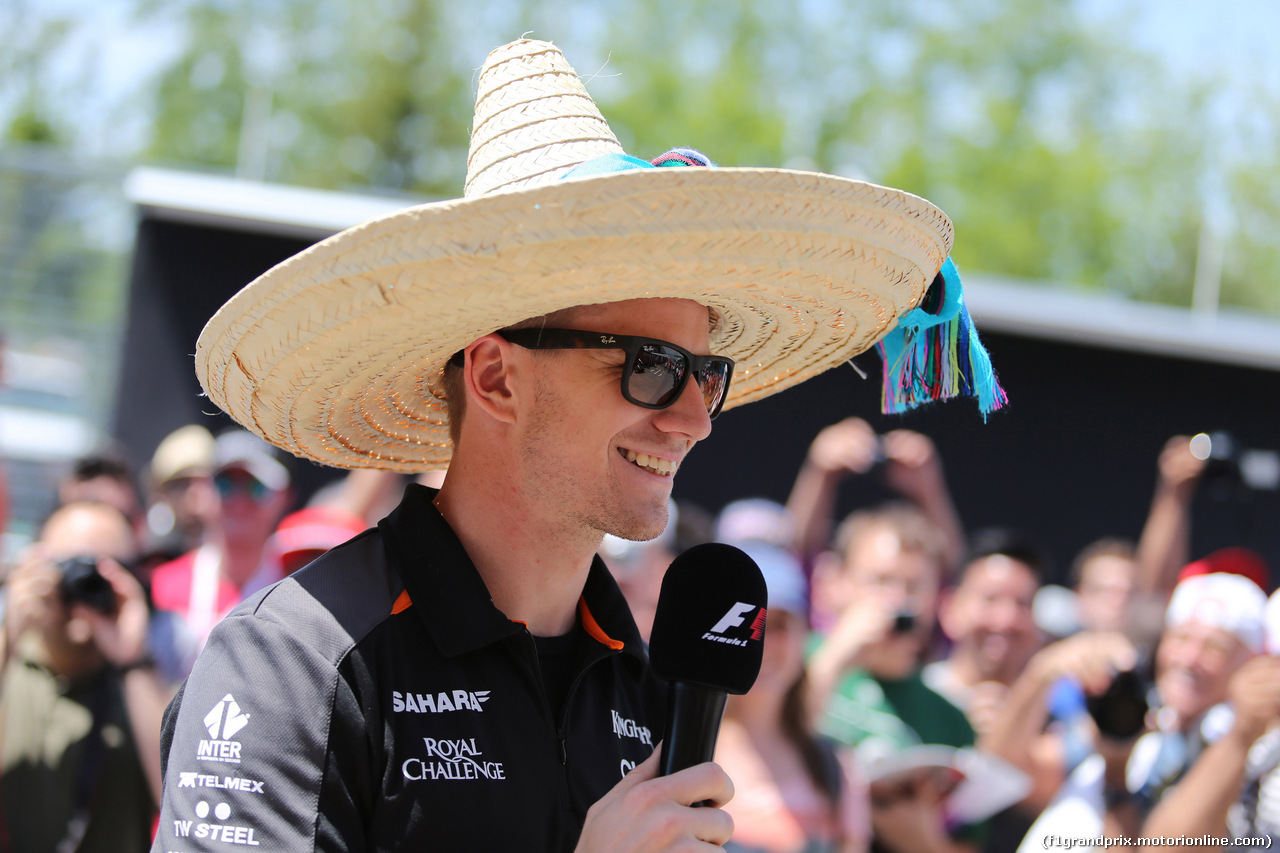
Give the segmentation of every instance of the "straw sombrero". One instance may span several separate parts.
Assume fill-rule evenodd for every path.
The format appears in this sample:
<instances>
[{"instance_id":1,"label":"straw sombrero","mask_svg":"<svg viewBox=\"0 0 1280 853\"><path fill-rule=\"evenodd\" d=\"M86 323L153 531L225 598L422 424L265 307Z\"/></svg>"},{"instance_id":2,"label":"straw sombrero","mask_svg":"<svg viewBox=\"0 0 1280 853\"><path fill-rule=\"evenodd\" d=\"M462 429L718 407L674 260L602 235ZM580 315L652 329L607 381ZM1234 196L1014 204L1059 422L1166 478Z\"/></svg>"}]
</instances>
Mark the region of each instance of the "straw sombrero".
<instances>
[{"instance_id":1,"label":"straw sombrero","mask_svg":"<svg viewBox=\"0 0 1280 853\"><path fill-rule=\"evenodd\" d=\"M421 205L370 221L333 236L273 268L229 300L208 323L197 342L196 371L209 397L245 427L294 454L333 466L414 472L447 466L451 453L441 378L448 357L479 337L522 320L577 305L653 297L684 297L707 305L720 315L710 350L737 361L726 409L788 388L871 347L916 306L948 257L952 242L952 223L936 206L910 193L825 174L761 168L656 168L626 155L561 51L547 42L520 40L491 53L480 72L464 199Z\"/></svg>"}]
</instances>

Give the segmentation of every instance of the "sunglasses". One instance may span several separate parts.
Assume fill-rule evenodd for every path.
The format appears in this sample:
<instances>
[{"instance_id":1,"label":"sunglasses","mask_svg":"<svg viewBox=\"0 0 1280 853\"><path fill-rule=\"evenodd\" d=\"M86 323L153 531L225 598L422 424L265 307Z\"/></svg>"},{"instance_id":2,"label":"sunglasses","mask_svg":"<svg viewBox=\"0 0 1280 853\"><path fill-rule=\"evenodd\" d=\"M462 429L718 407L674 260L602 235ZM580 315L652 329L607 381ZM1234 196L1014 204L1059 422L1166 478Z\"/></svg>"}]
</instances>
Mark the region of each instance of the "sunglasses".
<instances>
[{"instance_id":1,"label":"sunglasses","mask_svg":"<svg viewBox=\"0 0 1280 853\"><path fill-rule=\"evenodd\" d=\"M223 472L216 474L213 478L214 484L220 498L225 501L229 500L238 492L246 494L256 503L266 503L271 496L272 491L266 484L249 474L245 473L232 474Z\"/></svg>"},{"instance_id":2,"label":"sunglasses","mask_svg":"<svg viewBox=\"0 0 1280 853\"><path fill-rule=\"evenodd\" d=\"M720 412L729 387L734 366L733 360L723 356L698 356L674 344L650 338L561 329L526 329L497 332L505 340L527 349L621 349L626 355L621 381L622 396L628 401L643 408L659 410L671 406L680 396L690 376L694 375L710 418L714 419Z\"/></svg>"}]
</instances>

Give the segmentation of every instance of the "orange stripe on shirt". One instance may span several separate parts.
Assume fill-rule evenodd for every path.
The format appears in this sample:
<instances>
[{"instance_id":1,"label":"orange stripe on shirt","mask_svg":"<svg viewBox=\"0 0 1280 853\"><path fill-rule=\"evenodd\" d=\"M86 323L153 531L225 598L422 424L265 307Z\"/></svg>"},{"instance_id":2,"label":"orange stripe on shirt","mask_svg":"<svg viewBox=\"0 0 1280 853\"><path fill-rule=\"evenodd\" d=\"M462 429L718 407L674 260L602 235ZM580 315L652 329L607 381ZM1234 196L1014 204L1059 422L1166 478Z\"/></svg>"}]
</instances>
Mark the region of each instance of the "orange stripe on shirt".
<instances>
[{"instance_id":1,"label":"orange stripe on shirt","mask_svg":"<svg viewBox=\"0 0 1280 853\"><path fill-rule=\"evenodd\" d=\"M412 606L412 602L409 594L407 590L403 590L393 604L391 612L394 615L402 612Z\"/></svg>"},{"instance_id":2,"label":"orange stripe on shirt","mask_svg":"<svg viewBox=\"0 0 1280 853\"><path fill-rule=\"evenodd\" d=\"M580 598L579 603L579 612L583 626L589 635L612 650L622 650L625 644L608 636L596 621L590 612L584 599Z\"/></svg>"}]
</instances>

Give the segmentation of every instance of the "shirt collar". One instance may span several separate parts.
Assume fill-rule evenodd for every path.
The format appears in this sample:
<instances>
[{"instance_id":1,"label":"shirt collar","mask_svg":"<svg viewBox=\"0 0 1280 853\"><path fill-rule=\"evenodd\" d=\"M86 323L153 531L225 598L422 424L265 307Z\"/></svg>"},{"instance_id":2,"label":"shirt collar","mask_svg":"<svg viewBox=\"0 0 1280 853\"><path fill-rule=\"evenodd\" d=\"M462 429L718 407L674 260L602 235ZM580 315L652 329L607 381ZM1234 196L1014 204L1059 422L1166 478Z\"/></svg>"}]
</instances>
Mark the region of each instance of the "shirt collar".
<instances>
[{"instance_id":1,"label":"shirt collar","mask_svg":"<svg viewBox=\"0 0 1280 853\"><path fill-rule=\"evenodd\" d=\"M399 574L423 624L443 655L451 657L487 646L520 632L524 626L512 621L493 604L489 591L459 539L433 503L437 490L410 483L399 506L379 523L390 561ZM598 643L614 649L621 643L621 650L642 661L646 660L643 644L624 597L602 560L594 557L580 600L579 611L585 631Z\"/></svg>"}]
</instances>

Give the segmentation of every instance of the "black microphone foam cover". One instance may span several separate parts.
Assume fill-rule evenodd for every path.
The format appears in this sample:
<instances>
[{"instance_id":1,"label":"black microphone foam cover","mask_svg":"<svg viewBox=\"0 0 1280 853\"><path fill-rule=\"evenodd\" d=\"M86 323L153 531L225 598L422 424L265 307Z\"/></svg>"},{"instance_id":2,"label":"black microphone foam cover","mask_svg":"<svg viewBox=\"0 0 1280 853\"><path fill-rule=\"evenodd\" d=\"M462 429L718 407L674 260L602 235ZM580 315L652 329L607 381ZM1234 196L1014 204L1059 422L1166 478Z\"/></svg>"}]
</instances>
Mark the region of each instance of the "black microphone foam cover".
<instances>
[{"instance_id":1,"label":"black microphone foam cover","mask_svg":"<svg viewBox=\"0 0 1280 853\"><path fill-rule=\"evenodd\" d=\"M767 605L767 587L758 565L739 548L719 543L707 543L691 548L675 558L664 576L651 632L650 659L655 673L669 682L691 683L734 694L745 694L755 682L761 665Z\"/></svg>"}]
</instances>

